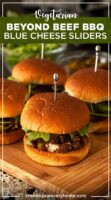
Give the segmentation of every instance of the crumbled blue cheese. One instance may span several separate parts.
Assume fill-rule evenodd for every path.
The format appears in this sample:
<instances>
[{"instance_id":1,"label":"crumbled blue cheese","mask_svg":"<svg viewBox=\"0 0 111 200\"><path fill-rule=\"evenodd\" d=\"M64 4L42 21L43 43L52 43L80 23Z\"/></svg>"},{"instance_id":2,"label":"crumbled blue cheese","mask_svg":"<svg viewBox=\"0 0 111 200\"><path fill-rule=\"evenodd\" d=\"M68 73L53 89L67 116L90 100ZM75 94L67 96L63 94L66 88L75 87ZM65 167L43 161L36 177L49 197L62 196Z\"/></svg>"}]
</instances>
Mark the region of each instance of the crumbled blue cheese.
<instances>
[{"instance_id":1,"label":"crumbled blue cheese","mask_svg":"<svg viewBox=\"0 0 111 200\"><path fill-rule=\"evenodd\" d=\"M46 144L47 149L49 152L53 152L59 149L59 145L55 144L48 143L50 144Z\"/></svg>"}]
</instances>

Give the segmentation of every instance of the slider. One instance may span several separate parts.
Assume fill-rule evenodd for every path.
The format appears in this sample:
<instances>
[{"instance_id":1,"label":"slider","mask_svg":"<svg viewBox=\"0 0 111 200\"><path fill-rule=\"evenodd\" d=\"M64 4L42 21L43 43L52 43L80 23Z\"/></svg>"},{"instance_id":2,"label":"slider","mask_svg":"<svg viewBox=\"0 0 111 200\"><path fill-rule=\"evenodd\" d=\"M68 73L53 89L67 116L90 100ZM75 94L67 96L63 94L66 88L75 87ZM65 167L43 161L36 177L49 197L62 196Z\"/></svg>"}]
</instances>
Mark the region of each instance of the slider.
<instances>
[{"instance_id":1,"label":"slider","mask_svg":"<svg viewBox=\"0 0 111 200\"><path fill-rule=\"evenodd\" d=\"M41 164L55 166L65 166L69 165L74 164L85 158L89 152L90 144L88 136L89 111L85 103L78 99L70 96L64 93L57 93L56 100L53 93L38 93L30 98L25 105L25 106L21 115L21 125L26 134L25 133L24 140L24 148L27 155L33 160Z\"/></svg>"},{"instance_id":2,"label":"slider","mask_svg":"<svg viewBox=\"0 0 111 200\"><path fill-rule=\"evenodd\" d=\"M29 96L34 94L38 92L53 92L53 86L52 88L53 82L53 78L52 78L54 73L58 73L59 77L60 77L58 83L58 90L61 91L64 89L64 86L63 86L66 80L67 76L66 72L57 64L50 60L30 58L30 59L23 60L16 64L12 71L12 75L11 79L15 80L15 81L23 83L25 85L27 85L29 93Z\"/></svg>"},{"instance_id":3,"label":"slider","mask_svg":"<svg viewBox=\"0 0 111 200\"><path fill-rule=\"evenodd\" d=\"M19 141L23 136L24 134L23 130L21 129L20 122L20 115L22 111L23 107L27 97L27 90L25 86L19 83L12 81L0 78L0 144L9 144ZM3 134L3 139L2 137Z\"/></svg>"},{"instance_id":4,"label":"slider","mask_svg":"<svg viewBox=\"0 0 111 200\"><path fill-rule=\"evenodd\" d=\"M65 91L70 95L82 100L86 102L90 110L91 122L94 122L90 124L90 132L96 132L100 133L107 132L108 130L108 73L106 70L100 69L99 69L95 72L94 68L87 68L80 70L70 76L67 80L65 84ZM109 101L111 98L111 81L109 84ZM109 112L111 113L111 108L109 108ZM111 78L111 74L109 74L110 80Z\"/></svg>"}]
</instances>

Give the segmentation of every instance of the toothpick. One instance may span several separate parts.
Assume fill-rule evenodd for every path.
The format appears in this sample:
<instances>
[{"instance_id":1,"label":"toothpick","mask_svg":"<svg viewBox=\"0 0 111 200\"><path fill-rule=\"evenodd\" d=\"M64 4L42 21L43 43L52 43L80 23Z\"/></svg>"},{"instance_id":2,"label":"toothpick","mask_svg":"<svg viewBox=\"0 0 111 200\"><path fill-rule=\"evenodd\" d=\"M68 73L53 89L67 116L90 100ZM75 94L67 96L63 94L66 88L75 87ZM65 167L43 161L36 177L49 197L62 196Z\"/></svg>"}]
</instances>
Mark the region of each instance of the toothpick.
<instances>
[{"instance_id":1,"label":"toothpick","mask_svg":"<svg viewBox=\"0 0 111 200\"><path fill-rule=\"evenodd\" d=\"M57 88L58 80L59 78L57 73L55 73L53 74L54 86L54 101L56 101L57 95Z\"/></svg>"},{"instance_id":2,"label":"toothpick","mask_svg":"<svg viewBox=\"0 0 111 200\"><path fill-rule=\"evenodd\" d=\"M45 58L44 57L44 43L41 43L41 59Z\"/></svg>"},{"instance_id":3,"label":"toothpick","mask_svg":"<svg viewBox=\"0 0 111 200\"><path fill-rule=\"evenodd\" d=\"M101 49L100 45L97 45L95 48L96 53L95 66L95 72L97 72L98 64L99 57L99 53Z\"/></svg>"}]
</instances>

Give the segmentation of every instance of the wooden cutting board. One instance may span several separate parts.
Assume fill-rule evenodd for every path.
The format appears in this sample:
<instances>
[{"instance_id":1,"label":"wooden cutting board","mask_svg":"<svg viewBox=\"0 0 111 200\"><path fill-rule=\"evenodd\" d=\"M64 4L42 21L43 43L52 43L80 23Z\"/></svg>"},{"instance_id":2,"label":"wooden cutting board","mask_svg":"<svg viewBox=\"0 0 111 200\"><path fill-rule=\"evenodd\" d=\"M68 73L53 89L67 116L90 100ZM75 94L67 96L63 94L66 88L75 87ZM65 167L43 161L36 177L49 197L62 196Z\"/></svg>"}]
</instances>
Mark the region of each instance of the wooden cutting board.
<instances>
[{"instance_id":1,"label":"wooden cutting board","mask_svg":"<svg viewBox=\"0 0 111 200\"><path fill-rule=\"evenodd\" d=\"M26 182L31 185L36 187L47 193L62 194L85 194L89 196L93 195L99 196L105 193L107 193L108 189L108 145L107 134L98 135L90 134L91 148L87 158L75 165L70 166L66 167L53 167L40 165L31 160L24 152L23 143L19 142L12 145L8 145L4 146L4 156L3 167L4 171ZM0 169L2 164L1 153L1 147L0 150Z\"/></svg>"}]
</instances>

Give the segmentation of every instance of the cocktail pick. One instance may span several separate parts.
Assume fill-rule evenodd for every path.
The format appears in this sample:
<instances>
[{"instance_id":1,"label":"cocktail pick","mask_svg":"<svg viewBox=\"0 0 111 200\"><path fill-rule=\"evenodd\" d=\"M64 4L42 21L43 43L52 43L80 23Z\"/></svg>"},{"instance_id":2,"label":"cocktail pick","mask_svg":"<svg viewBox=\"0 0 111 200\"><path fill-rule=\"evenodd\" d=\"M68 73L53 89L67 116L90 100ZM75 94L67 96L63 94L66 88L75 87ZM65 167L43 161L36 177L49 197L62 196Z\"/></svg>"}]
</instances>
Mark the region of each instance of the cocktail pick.
<instances>
[{"instance_id":1,"label":"cocktail pick","mask_svg":"<svg viewBox=\"0 0 111 200\"><path fill-rule=\"evenodd\" d=\"M44 59L44 43L41 43L41 59Z\"/></svg>"},{"instance_id":2,"label":"cocktail pick","mask_svg":"<svg viewBox=\"0 0 111 200\"><path fill-rule=\"evenodd\" d=\"M53 74L54 86L54 101L56 101L57 95L57 86L59 77L57 73L55 73Z\"/></svg>"},{"instance_id":3,"label":"cocktail pick","mask_svg":"<svg viewBox=\"0 0 111 200\"><path fill-rule=\"evenodd\" d=\"M95 72L97 72L98 64L99 57L99 53L101 49L101 46L99 45L98 44L95 48L96 53L95 64Z\"/></svg>"}]
</instances>

